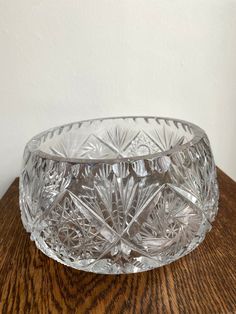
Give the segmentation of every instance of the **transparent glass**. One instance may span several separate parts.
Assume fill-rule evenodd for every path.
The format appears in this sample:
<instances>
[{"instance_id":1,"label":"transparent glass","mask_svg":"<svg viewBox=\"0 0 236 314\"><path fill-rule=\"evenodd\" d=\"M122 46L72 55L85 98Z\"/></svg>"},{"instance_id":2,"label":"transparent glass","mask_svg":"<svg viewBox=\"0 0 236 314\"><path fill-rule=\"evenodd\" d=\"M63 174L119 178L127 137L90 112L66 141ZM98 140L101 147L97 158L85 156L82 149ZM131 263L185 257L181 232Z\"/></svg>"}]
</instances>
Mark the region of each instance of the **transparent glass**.
<instances>
[{"instance_id":1,"label":"transparent glass","mask_svg":"<svg viewBox=\"0 0 236 314\"><path fill-rule=\"evenodd\" d=\"M22 220L25 228L30 233L38 248L48 256L62 263L77 269L106 274L134 273L149 270L169 263L192 251L204 238L206 233L210 229L218 208L218 190L215 165L208 139L204 131L191 123L174 119L153 117L119 117L91 120L73 123L48 130L34 137L26 146L23 159L23 166L20 179L20 203Z\"/></svg>"}]
</instances>

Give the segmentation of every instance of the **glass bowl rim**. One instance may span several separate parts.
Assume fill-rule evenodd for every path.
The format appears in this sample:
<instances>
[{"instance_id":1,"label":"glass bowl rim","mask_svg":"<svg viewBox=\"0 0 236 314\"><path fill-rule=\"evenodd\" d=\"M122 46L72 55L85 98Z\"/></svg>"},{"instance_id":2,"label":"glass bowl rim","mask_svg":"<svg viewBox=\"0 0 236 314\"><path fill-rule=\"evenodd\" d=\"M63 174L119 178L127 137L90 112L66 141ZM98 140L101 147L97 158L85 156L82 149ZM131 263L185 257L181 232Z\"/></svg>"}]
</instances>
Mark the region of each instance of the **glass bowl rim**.
<instances>
[{"instance_id":1,"label":"glass bowl rim","mask_svg":"<svg viewBox=\"0 0 236 314\"><path fill-rule=\"evenodd\" d=\"M195 124L188 121L176 118L163 117L159 116L141 116L117 116L96 118L77 121L53 127L39 133L33 137L27 142L26 147L31 152L44 159L55 161L72 163L75 164L89 164L106 163L111 164L123 162L131 162L139 160L151 160L159 157L168 156L174 153L182 151L188 148L197 144L206 134L204 130ZM170 121L191 127L193 131L193 138L184 144L178 145L162 152L157 152L149 154L126 157L112 158L101 158L97 159L85 158L73 158L58 156L48 153L42 151L42 150L32 148L34 147L33 143L48 133L71 126L88 122L108 120L115 120L117 119L133 119L135 122L135 119L142 119L146 120L150 119Z\"/></svg>"}]
</instances>

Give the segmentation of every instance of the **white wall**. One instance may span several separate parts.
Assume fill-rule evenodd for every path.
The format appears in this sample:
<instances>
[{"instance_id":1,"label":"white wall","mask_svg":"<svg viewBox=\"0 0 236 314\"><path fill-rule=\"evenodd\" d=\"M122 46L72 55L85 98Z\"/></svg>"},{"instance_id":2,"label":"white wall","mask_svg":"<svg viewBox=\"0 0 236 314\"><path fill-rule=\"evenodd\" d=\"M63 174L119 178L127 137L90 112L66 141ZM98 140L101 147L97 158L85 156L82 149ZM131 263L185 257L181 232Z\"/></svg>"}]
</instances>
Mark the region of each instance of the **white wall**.
<instances>
[{"instance_id":1,"label":"white wall","mask_svg":"<svg viewBox=\"0 0 236 314\"><path fill-rule=\"evenodd\" d=\"M20 1L0 0L0 156L0 195L4 192L12 180L19 175L22 153L26 141L38 132L50 127L67 122L88 118L119 115L157 115L183 118L196 123L206 130L210 138L217 163L227 174L236 179L236 145L235 141L236 123L236 0L105 0L24 0Z\"/></svg>"}]
</instances>

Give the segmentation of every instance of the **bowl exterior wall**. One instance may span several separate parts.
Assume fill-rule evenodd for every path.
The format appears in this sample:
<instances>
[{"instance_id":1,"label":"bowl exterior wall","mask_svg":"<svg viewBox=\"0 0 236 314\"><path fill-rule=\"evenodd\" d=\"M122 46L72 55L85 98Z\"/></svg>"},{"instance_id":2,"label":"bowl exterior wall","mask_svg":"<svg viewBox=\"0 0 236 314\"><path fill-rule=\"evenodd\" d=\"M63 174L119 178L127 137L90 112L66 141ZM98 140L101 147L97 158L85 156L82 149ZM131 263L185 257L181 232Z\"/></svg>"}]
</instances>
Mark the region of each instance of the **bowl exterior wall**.
<instances>
[{"instance_id":1,"label":"bowl exterior wall","mask_svg":"<svg viewBox=\"0 0 236 314\"><path fill-rule=\"evenodd\" d=\"M47 159L26 147L24 154L22 170L20 180L20 204L22 221L26 230L31 233L31 239L35 241L38 248L47 255L62 263L78 269L100 273L111 274L140 272L164 265L177 259L194 249L204 238L206 233L210 229L218 208L218 189L215 165L208 138L204 136L196 144L169 154L149 159L143 159L132 161L127 160L118 162L78 163Z\"/></svg>"}]
</instances>

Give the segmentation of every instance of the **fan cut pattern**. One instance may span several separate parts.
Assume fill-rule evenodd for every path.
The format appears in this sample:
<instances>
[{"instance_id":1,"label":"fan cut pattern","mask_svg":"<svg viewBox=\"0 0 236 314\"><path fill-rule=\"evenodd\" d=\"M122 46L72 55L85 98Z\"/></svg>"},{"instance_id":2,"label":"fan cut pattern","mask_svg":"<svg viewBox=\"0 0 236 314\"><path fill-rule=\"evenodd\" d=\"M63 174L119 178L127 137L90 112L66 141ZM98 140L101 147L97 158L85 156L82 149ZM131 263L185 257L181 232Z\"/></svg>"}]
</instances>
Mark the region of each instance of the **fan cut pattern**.
<instances>
[{"instance_id":1,"label":"fan cut pattern","mask_svg":"<svg viewBox=\"0 0 236 314\"><path fill-rule=\"evenodd\" d=\"M145 118L118 118L120 119L97 120L56 128L45 133L34 139L26 146L20 182L20 203L23 224L37 245L44 253L60 262L78 269L108 274L130 273L148 270L171 262L193 250L204 238L206 233L210 228L218 209L218 189L214 162L208 138L204 133L198 135L198 130L189 124L169 119ZM87 132L94 129L98 132ZM185 144L191 141L191 145Z\"/></svg>"}]
</instances>

